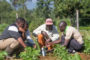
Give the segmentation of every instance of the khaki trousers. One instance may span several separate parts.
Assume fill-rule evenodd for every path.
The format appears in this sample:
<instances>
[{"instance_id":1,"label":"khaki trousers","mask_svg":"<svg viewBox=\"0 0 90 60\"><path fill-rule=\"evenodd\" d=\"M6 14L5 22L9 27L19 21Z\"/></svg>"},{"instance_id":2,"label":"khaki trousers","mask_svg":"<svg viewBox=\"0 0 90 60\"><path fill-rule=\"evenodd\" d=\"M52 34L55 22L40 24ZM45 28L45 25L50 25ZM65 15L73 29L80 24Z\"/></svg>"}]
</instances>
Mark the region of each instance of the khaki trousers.
<instances>
[{"instance_id":1,"label":"khaki trousers","mask_svg":"<svg viewBox=\"0 0 90 60\"><path fill-rule=\"evenodd\" d=\"M13 49L16 48L19 44L19 43L16 39L12 38L10 38L6 39L0 40L0 50L5 49L9 46L11 46L9 47Z\"/></svg>"}]
</instances>

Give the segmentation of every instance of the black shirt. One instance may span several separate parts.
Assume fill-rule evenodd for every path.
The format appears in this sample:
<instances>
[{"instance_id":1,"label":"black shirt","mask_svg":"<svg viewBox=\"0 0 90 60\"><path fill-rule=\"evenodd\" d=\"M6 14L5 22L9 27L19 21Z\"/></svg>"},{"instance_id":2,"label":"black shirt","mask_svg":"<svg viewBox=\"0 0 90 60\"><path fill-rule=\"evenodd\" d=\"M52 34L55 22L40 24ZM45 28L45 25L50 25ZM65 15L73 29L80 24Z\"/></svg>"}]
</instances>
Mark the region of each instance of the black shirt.
<instances>
[{"instance_id":1,"label":"black shirt","mask_svg":"<svg viewBox=\"0 0 90 60\"><path fill-rule=\"evenodd\" d=\"M16 24L13 24L9 26L3 31L2 35L0 35L0 40L6 39L9 38L15 38L17 40L20 36L21 38L20 32L19 34L18 28Z\"/></svg>"}]
</instances>

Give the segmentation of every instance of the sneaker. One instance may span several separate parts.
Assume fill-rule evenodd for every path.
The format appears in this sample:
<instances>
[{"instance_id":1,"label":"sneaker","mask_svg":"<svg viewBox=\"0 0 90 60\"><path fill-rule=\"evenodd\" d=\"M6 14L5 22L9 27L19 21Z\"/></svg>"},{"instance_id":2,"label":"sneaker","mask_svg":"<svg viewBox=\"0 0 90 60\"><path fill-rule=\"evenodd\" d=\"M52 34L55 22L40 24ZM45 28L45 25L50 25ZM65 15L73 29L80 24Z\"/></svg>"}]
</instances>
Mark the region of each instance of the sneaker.
<instances>
[{"instance_id":1,"label":"sneaker","mask_svg":"<svg viewBox=\"0 0 90 60\"><path fill-rule=\"evenodd\" d=\"M68 52L74 54L77 52L74 50L68 49Z\"/></svg>"}]
</instances>

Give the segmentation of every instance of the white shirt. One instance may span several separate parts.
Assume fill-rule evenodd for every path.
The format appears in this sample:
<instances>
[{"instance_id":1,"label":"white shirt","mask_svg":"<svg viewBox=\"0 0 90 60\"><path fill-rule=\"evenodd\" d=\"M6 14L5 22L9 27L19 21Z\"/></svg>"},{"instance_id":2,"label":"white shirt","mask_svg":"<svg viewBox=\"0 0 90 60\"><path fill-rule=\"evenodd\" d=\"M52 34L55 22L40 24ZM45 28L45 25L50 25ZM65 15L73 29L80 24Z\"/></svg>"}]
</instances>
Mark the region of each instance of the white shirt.
<instances>
[{"instance_id":1,"label":"white shirt","mask_svg":"<svg viewBox=\"0 0 90 60\"><path fill-rule=\"evenodd\" d=\"M38 28L33 31L33 33L37 35L42 33L41 32L41 31L45 31L51 39L53 41L60 39L59 38L59 33L58 33L56 28L53 24L53 30L51 31L46 30L46 24L44 24L38 27Z\"/></svg>"}]
</instances>

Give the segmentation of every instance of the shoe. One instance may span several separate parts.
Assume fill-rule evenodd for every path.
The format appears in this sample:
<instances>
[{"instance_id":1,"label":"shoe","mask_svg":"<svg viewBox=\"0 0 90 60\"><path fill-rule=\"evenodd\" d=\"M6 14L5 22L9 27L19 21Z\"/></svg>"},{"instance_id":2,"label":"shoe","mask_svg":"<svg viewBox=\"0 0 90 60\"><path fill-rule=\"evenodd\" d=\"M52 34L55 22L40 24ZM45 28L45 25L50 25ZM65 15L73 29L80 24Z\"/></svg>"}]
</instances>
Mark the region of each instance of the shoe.
<instances>
[{"instance_id":1,"label":"shoe","mask_svg":"<svg viewBox=\"0 0 90 60\"><path fill-rule=\"evenodd\" d=\"M68 52L72 54L75 54L77 52L74 50L68 49Z\"/></svg>"}]
</instances>

